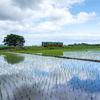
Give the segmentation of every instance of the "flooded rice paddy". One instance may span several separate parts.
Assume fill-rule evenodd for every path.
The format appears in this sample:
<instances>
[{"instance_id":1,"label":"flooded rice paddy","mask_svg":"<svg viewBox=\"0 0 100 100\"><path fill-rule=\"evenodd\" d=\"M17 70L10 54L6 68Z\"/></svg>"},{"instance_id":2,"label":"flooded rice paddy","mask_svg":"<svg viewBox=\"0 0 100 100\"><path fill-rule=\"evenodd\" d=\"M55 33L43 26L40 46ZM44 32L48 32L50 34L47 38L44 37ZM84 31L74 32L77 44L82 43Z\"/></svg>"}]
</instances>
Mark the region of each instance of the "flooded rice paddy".
<instances>
[{"instance_id":1,"label":"flooded rice paddy","mask_svg":"<svg viewBox=\"0 0 100 100\"><path fill-rule=\"evenodd\" d=\"M100 51L96 50L90 50L92 51L88 50L90 51L75 51L67 52L63 52L63 56L72 57L77 58L90 59L96 60L100 60Z\"/></svg>"},{"instance_id":2,"label":"flooded rice paddy","mask_svg":"<svg viewBox=\"0 0 100 100\"><path fill-rule=\"evenodd\" d=\"M95 62L83 61L67 59L57 58L52 57L48 57L26 54L21 54L5 53L1 53L0 56L0 100L100 100L100 63ZM90 58L95 59L99 59L98 54L97 57L92 54L92 56L96 58ZM90 55L89 53L85 55L88 57L90 57ZM75 54L75 52L74 51L75 56L80 53ZM74 56L72 53L68 55L72 55L71 54ZM65 56L66 52L64 55Z\"/></svg>"}]
</instances>

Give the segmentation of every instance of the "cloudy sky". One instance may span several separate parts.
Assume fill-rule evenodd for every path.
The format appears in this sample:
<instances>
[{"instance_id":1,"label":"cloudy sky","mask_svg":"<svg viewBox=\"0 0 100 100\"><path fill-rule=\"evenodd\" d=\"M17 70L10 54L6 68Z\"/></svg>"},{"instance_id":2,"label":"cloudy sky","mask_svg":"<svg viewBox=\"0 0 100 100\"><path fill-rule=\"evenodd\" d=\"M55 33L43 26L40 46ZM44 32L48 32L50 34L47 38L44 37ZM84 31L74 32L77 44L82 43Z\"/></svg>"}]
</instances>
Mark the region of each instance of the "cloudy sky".
<instances>
[{"instance_id":1,"label":"cloudy sky","mask_svg":"<svg viewBox=\"0 0 100 100\"><path fill-rule=\"evenodd\" d=\"M55 41L55 42L59 41L64 42L65 45L75 43L100 43L100 0L0 0L0 44L3 44L3 40L6 35L11 33L23 36L24 37L26 41L25 45L40 45L42 41Z\"/></svg>"}]
</instances>

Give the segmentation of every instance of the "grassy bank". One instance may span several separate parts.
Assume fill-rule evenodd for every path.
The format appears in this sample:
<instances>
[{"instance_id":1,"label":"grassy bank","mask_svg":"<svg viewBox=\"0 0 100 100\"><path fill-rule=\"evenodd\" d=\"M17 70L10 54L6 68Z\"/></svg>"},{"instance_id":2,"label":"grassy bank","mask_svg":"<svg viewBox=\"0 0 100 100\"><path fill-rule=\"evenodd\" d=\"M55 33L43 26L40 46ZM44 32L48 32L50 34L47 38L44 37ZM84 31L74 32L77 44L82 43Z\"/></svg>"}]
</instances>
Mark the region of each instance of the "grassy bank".
<instances>
[{"instance_id":1,"label":"grassy bank","mask_svg":"<svg viewBox=\"0 0 100 100\"><path fill-rule=\"evenodd\" d=\"M84 50L100 50L100 46L70 46L56 47L46 47L38 46L34 46L26 47L28 46L22 47L16 47L6 46L8 47L4 46L6 47L0 47L0 51L35 51L48 50L62 50L71 51Z\"/></svg>"},{"instance_id":2,"label":"grassy bank","mask_svg":"<svg viewBox=\"0 0 100 100\"><path fill-rule=\"evenodd\" d=\"M42 53L44 55L55 55L58 56L56 55L61 56L62 55L64 51L80 51L95 50L100 50L100 46L70 46L56 47L47 47L37 46L23 47L11 47L7 46L9 47L0 47L0 51L6 52L4 51L8 52L12 52L25 53L30 53L28 54L37 53Z\"/></svg>"}]
</instances>

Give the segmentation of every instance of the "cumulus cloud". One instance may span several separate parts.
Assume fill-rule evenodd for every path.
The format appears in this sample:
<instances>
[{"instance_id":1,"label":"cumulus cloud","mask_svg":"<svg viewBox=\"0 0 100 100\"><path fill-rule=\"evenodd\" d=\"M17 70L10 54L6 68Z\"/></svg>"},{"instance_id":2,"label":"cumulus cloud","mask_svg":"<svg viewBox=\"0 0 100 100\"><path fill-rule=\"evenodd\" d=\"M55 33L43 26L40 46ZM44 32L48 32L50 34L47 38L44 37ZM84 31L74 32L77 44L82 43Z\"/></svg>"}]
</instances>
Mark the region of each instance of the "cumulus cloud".
<instances>
[{"instance_id":1,"label":"cumulus cloud","mask_svg":"<svg viewBox=\"0 0 100 100\"><path fill-rule=\"evenodd\" d=\"M89 13L84 12L80 12L77 16L78 21L77 19L76 22L83 23L89 20L91 20L95 15L96 17L96 13L95 12Z\"/></svg>"},{"instance_id":2,"label":"cumulus cloud","mask_svg":"<svg viewBox=\"0 0 100 100\"><path fill-rule=\"evenodd\" d=\"M24 11L19 8L19 7L11 5L11 1L9 0L5 0L1 2L0 0L0 20L7 20L16 21L20 21L27 18L31 17L33 13L32 11L28 9Z\"/></svg>"},{"instance_id":3,"label":"cumulus cloud","mask_svg":"<svg viewBox=\"0 0 100 100\"><path fill-rule=\"evenodd\" d=\"M39 0L3 0L5 1L0 1L0 20L6 20L15 21L16 24L16 21L22 22L24 25L33 21L34 24L36 20L37 21L40 21L41 18L48 19L49 22L50 20L53 25L54 26L58 27L66 24L81 23L83 23L89 20L94 16L96 15L94 11L93 13L80 12L76 17L75 19L74 17L68 10L67 8L67 11L64 7L60 8L56 8L51 4L57 5L51 0L51 2L48 0L41 0L43 1ZM84 0L63 0L63 2L67 2L65 3L69 5L72 4L77 3L84 2ZM44 26L47 25L48 25L48 27L48 28L47 27L47 26L46 27L48 30L49 26L52 24L47 24L48 23L44 21L43 23L37 24L38 26L37 27L41 26L41 24L43 25L44 23ZM57 4L58 3L62 1L57 2L56 0ZM37 9L39 10L37 12L36 8ZM60 26L55 26L58 25ZM36 9L34 9L35 7ZM55 25L53 24L55 23ZM24 9L21 9L22 8Z\"/></svg>"},{"instance_id":4,"label":"cumulus cloud","mask_svg":"<svg viewBox=\"0 0 100 100\"><path fill-rule=\"evenodd\" d=\"M70 12L63 9L54 9L52 10L51 11L49 17L49 19L55 23L59 24L60 25L69 24L73 22L73 15L70 14Z\"/></svg>"},{"instance_id":5,"label":"cumulus cloud","mask_svg":"<svg viewBox=\"0 0 100 100\"><path fill-rule=\"evenodd\" d=\"M4 30L5 32L5 30L10 32L14 32L19 31L23 29L23 26L21 25L16 21L17 22L7 21L0 21L0 30Z\"/></svg>"},{"instance_id":6,"label":"cumulus cloud","mask_svg":"<svg viewBox=\"0 0 100 100\"><path fill-rule=\"evenodd\" d=\"M91 13L81 12L76 16L73 16L70 12L65 10L66 9L53 9L50 13L49 18L50 20L60 25L70 24L77 23L84 23L89 20L91 20L95 15L96 17L96 13L94 12ZM53 12L53 13L52 14L52 12Z\"/></svg>"},{"instance_id":7,"label":"cumulus cloud","mask_svg":"<svg viewBox=\"0 0 100 100\"><path fill-rule=\"evenodd\" d=\"M40 36L46 35L44 36L50 35L49 32L52 32L62 30L62 26L65 25L81 23L85 23L85 22L94 18L95 15L96 17L96 13L94 12L86 13L88 12L80 12L75 16L71 14L69 10L69 6L70 6L76 3L81 3L86 1L84 0L1 0L0 3L0 31L4 33L5 34L7 34L11 32L17 32L28 33L29 35L29 32L31 37L31 34L39 33L43 34ZM47 33L47 35L42 33ZM57 35L59 36L58 33ZM38 36L37 38L39 38Z\"/></svg>"},{"instance_id":8,"label":"cumulus cloud","mask_svg":"<svg viewBox=\"0 0 100 100\"><path fill-rule=\"evenodd\" d=\"M57 24L55 24L51 22L47 21L47 22L40 23L39 25L32 29L36 32L45 32L57 30L61 30L61 27L56 25Z\"/></svg>"},{"instance_id":9,"label":"cumulus cloud","mask_svg":"<svg viewBox=\"0 0 100 100\"><path fill-rule=\"evenodd\" d=\"M15 4L13 5L18 6L23 9L29 9L30 8L36 10L40 9L40 4L41 4L43 0L12 0L12 4Z\"/></svg>"}]
</instances>

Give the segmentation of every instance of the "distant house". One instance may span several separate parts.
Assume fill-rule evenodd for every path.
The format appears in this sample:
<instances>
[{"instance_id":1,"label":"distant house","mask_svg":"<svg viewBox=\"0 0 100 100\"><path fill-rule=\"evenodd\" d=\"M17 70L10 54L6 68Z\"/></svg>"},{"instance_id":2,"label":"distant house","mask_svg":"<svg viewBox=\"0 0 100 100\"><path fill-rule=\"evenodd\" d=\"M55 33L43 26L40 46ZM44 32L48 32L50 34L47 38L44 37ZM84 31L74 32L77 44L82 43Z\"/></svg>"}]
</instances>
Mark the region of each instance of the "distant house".
<instances>
[{"instance_id":1,"label":"distant house","mask_svg":"<svg viewBox=\"0 0 100 100\"><path fill-rule=\"evenodd\" d=\"M63 42L42 42L42 46L46 47L49 46L57 46L62 47L63 46Z\"/></svg>"}]
</instances>

